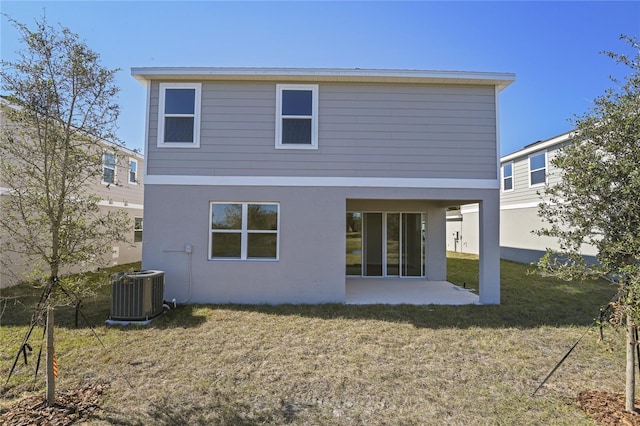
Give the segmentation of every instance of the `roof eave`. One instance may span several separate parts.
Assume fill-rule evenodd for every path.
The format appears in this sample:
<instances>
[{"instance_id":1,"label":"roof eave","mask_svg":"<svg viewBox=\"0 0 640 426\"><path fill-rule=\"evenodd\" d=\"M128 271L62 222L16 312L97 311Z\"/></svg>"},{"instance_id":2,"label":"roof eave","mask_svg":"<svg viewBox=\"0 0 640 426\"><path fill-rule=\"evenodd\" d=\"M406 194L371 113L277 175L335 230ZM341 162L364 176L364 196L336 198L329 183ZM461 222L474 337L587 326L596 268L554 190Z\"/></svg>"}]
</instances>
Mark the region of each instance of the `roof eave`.
<instances>
[{"instance_id":1,"label":"roof eave","mask_svg":"<svg viewBox=\"0 0 640 426\"><path fill-rule=\"evenodd\" d=\"M111 148L117 149L126 153L130 156L144 161L144 155L141 153L125 146L105 139L94 135L89 136L99 143L103 145L107 146ZM3 108L10 108L16 111L20 111L21 107L10 102L6 99L4 97L0 97L0 110Z\"/></svg>"},{"instance_id":2,"label":"roof eave","mask_svg":"<svg viewBox=\"0 0 640 426\"><path fill-rule=\"evenodd\" d=\"M568 142L569 141L574 138L576 134L576 130L572 130L554 137L547 140L536 143L528 146L524 148L504 156L500 158L501 163L512 161L515 159L526 156L539 151L545 150L556 145Z\"/></svg>"},{"instance_id":3,"label":"roof eave","mask_svg":"<svg viewBox=\"0 0 640 426\"><path fill-rule=\"evenodd\" d=\"M405 70L354 69L319 69L297 68L229 68L207 67L141 67L131 69L132 76L143 83L152 80L182 80L231 81L320 82L373 83L385 83L406 84L410 83L429 84L447 84L490 85L495 86L502 90L515 81L515 73L503 73L447 71Z\"/></svg>"}]
</instances>

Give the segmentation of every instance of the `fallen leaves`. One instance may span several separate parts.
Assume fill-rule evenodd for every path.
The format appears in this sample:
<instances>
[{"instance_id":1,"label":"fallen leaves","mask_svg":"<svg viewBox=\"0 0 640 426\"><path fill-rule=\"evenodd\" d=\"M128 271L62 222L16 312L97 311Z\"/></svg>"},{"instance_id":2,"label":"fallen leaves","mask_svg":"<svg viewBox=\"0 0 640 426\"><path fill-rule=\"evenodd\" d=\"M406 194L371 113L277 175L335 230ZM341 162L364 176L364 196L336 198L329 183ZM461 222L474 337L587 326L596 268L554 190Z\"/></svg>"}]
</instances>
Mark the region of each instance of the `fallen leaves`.
<instances>
[{"instance_id":1,"label":"fallen leaves","mask_svg":"<svg viewBox=\"0 0 640 426\"><path fill-rule=\"evenodd\" d=\"M54 426L64 426L69 425L79 420L93 418L101 409L98 402L109 386L105 384L89 383L79 388L56 392L55 405L47 407L46 398L41 394L32 396L21 400L9 408L0 418L0 425L13 425L17 426L38 424Z\"/></svg>"},{"instance_id":2,"label":"fallen leaves","mask_svg":"<svg viewBox=\"0 0 640 426\"><path fill-rule=\"evenodd\" d=\"M625 409L625 398L624 394L616 393L612 393L594 390L580 392L576 398L576 404L584 411L595 421L604 425L615 425L636 426L640 425L640 414L636 412L627 412ZM640 401L636 401L636 406L640 405Z\"/></svg>"}]
</instances>

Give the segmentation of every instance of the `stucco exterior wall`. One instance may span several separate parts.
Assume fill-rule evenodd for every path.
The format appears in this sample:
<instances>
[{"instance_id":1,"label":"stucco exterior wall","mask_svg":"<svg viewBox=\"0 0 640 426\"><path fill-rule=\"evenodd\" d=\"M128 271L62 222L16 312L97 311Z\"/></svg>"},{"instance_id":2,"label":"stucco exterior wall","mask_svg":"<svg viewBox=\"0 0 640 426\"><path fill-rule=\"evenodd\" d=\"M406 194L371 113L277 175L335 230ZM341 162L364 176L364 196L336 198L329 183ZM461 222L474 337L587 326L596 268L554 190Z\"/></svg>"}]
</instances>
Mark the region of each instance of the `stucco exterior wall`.
<instances>
[{"instance_id":1,"label":"stucco exterior wall","mask_svg":"<svg viewBox=\"0 0 640 426\"><path fill-rule=\"evenodd\" d=\"M198 186L188 187L152 185L146 188L146 209L145 236L143 255L143 269L165 270L165 299L196 303L248 303L257 304L343 302L345 297L345 198L327 188L220 187ZM209 228L209 205L211 201L276 202L280 204L279 260L208 260ZM191 245L192 252L187 254L184 247Z\"/></svg>"},{"instance_id":2,"label":"stucco exterior wall","mask_svg":"<svg viewBox=\"0 0 640 426\"><path fill-rule=\"evenodd\" d=\"M186 303L308 303L345 302L346 211L402 211L425 212L427 216L427 280L446 280L445 223L445 207L457 203L459 198L479 197L493 203L498 190L382 188L325 187L219 186L148 185L145 190L145 239L143 249L143 269L165 270L165 299ZM280 207L279 260L209 260L209 202L259 202L278 203ZM490 278L497 286L492 300L499 299L499 271L494 267L497 278Z\"/></svg>"}]
</instances>

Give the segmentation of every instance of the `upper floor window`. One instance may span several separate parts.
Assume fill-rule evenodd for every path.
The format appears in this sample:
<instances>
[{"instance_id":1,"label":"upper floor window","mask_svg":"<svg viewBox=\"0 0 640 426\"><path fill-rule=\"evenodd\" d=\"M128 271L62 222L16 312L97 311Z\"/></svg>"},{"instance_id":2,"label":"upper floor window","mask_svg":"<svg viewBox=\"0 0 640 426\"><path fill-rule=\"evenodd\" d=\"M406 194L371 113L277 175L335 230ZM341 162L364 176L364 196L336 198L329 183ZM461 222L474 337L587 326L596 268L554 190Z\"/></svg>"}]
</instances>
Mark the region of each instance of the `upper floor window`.
<instances>
[{"instance_id":1,"label":"upper floor window","mask_svg":"<svg viewBox=\"0 0 640 426\"><path fill-rule=\"evenodd\" d=\"M503 191L510 191L514 189L513 182L513 162L503 164L502 169L502 187Z\"/></svg>"},{"instance_id":2,"label":"upper floor window","mask_svg":"<svg viewBox=\"0 0 640 426\"><path fill-rule=\"evenodd\" d=\"M546 151L540 153L529 156L529 178L530 186L542 185L546 183Z\"/></svg>"},{"instance_id":3,"label":"upper floor window","mask_svg":"<svg viewBox=\"0 0 640 426\"><path fill-rule=\"evenodd\" d=\"M270 260L278 260L278 251L279 205L275 203L241 203L237 202L221 203L214 202L210 207L210 246L209 259Z\"/></svg>"},{"instance_id":4,"label":"upper floor window","mask_svg":"<svg viewBox=\"0 0 640 426\"><path fill-rule=\"evenodd\" d=\"M104 152L103 155L103 169L102 182L108 184L115 184L116 172L116 154L111 152Z\"/></svg>"},{"instance_id":5,"label":"upper floor window","mask_svg":"<svg viewBox=\"0 0 640 426\"><path fill-rule=\"evenodd\" d=\"M138 163L136 159L131 159L130 157L129 162L129 183L136 184L138 183L137 179L138 167Z\"/></svg>"},{"instance_id":6,"label":"upper floor window","mask_svg":"<svg viewBox=\"0 0 640 426\"><path fill-rule=\"evenodd\" d=\"M199 147L201 95L201 83L161 83L159 89L158 143L159 147Z\"/></svg>"},{"instance_id":7,"label":"upper floor window","mask_svg":"<svg viewBox=\"0 0 640 426\"><path fill-rule=\"evenodd\" d=\"M318 85L277 85L276 112L276 139L275 148L280 149L318 149Z\"/></svg>"}]
</instances>

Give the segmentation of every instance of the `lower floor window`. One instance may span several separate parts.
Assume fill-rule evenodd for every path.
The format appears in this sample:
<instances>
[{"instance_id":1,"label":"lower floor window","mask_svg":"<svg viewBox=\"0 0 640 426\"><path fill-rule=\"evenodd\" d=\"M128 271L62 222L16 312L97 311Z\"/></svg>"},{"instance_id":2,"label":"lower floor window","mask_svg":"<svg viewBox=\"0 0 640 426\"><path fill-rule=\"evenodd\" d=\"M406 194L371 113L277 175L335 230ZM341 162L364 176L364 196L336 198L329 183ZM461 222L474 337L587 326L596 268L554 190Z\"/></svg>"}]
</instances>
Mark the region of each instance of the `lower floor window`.
<instances>
[{"instance_id":1,"label":"lower floor window","mask_svg":"<svg viewBox=\"0 0 640 426\"><path fill-rule=\"evenodd\" d=\"M134 242L142 242L143 221L143 218L139 217L135 217L134 220Z\"/></svg>"},{"instance_id":2,"label":"lower floor window","mask_svg":"<svg viewBox=\"0 0 640 426\"><path fill-rule=\"evenodd\" d=\"M275 203L218 202L211 202L210 207L210 246L209 259L266 259L273 260L278 259L279 221L279 204Z\"/></svg>"}]
</instances>

